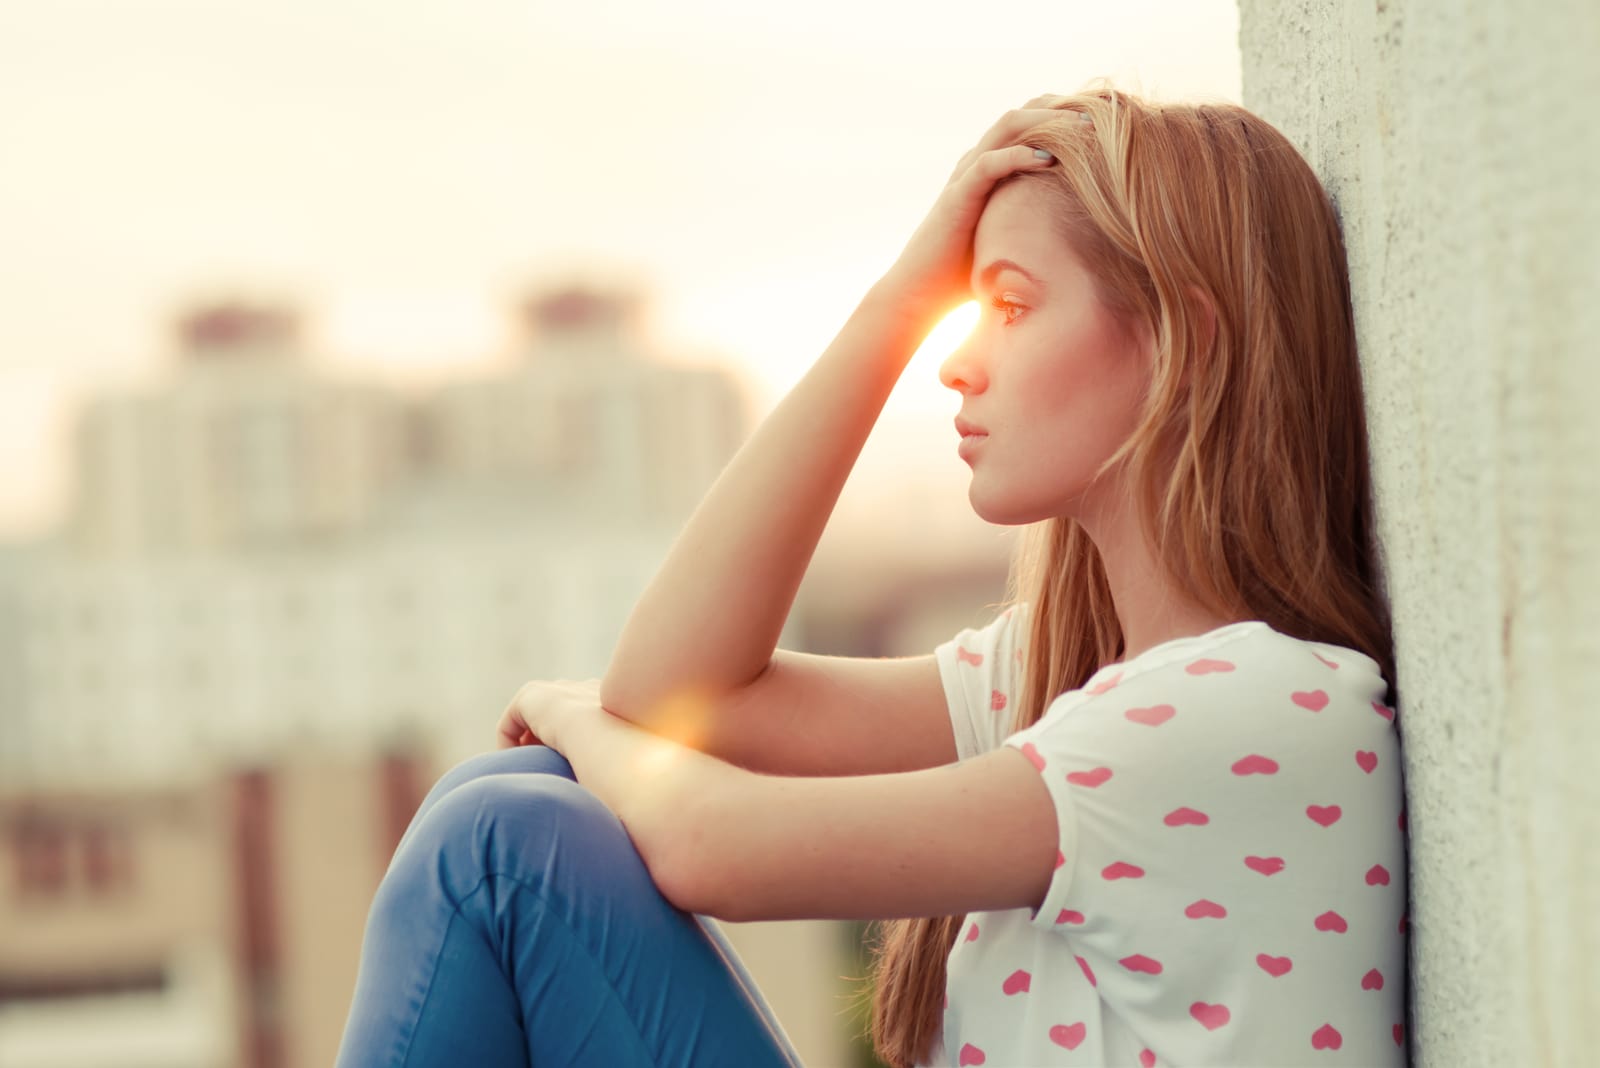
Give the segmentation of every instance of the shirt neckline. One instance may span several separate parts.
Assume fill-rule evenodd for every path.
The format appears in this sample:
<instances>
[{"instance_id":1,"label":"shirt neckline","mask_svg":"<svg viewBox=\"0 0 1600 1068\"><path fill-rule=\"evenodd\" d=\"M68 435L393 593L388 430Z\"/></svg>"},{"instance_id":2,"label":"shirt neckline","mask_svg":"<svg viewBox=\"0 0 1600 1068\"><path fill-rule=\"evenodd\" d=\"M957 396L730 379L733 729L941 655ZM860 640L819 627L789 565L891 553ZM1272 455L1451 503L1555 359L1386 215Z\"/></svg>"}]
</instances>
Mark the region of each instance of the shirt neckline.
<instances>
[{"instance_id":1,"label":"shirt neckline","mask_svg":"<svg viewBox=\"0 0 1600 1068\"><path fill-rule=\"evenodd\" d=\"M1270 625L1261 620L1244 620L1228 623L1201 634L1182 636L1157 643L1131 658L1106 664L1091 675L1088 681L1092 683L1096 678L1113 673L1125 673L1136 667L1144 667L1154 660L1166 661L1174 655L1201 645L1209 647L1258 630L1271 630Z\"/></svg>"}]
</instances>

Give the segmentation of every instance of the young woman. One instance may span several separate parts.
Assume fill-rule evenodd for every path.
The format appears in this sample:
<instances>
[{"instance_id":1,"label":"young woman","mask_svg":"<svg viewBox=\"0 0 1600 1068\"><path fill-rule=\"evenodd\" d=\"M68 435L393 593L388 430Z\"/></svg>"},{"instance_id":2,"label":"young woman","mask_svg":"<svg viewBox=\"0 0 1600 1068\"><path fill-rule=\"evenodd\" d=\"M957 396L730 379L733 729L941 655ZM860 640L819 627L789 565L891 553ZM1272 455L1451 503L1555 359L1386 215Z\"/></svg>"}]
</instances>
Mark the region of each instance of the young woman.
<instances>
[{"instance_id":1,"label":"young woman","mask_svg":"<svg viewBox=\"0 0 1600 1068\"><path fill-rule=\"evenodd\" d=\"M1278 131L1237 106L1149 104L1098 82L1077 95L1041 97L1003 116L962 160L927 219L811 370L729 464L634 611L601 684L529 683L499 721L499 748L450 771L425 800L375 899L341 1061L349 1065L768 1065L798 1060L707 916L738 920L826 917L892 919L876 962L875 1042L891 1065L1402 1065L1406 860L1388 623L1374 571L1364 421L1343 247L1331 203L1306 163ZM971 295L986 311L940 376L963 399L957 423L973 508L989 522L1030 525L1005 614L919 658L868 661L797 655L774 646L834 502L892 386L932 324Z\"/></svg>"}]
</instances>

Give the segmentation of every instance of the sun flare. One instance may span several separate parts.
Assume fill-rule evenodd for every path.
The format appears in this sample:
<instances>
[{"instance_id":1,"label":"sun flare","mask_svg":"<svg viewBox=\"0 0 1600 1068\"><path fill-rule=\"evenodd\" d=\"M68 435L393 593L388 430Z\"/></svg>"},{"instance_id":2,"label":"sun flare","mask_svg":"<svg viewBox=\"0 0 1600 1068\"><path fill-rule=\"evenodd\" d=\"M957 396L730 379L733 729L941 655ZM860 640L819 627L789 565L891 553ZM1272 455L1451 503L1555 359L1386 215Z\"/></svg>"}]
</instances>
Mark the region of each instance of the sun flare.
<instances>
[{"instance_id":1,"label":"sun flare","mask_svg":"<svg viewBox=\"0 0 1600 1068\"><path fill-rule=\"evenodd\" d=\"M953 310L930 332L914 355L901 379L900 389L904 391L903 400L920 409L936 409L942 411L955 407L955 396L939 382L939 368L970 334L977 322L980 313L976 302L969 301Z\"/></svg>"}]
</instances>

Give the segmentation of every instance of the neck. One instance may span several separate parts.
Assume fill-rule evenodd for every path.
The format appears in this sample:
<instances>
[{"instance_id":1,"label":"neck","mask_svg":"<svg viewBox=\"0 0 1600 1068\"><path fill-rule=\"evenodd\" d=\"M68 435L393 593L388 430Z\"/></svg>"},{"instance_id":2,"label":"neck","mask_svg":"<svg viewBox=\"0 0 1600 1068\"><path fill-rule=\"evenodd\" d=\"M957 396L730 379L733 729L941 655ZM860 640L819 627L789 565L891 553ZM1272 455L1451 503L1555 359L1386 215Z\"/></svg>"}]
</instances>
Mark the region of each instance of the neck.
<instances>
[{"instance_id":1,"label":"neck","mask_svg":"<svg viewBox=\"0 0 1600 1068\"><path fill-rule=\"evenodd\" d=\"M1145 535L1144 528L1128 493L1117 493L1115 506L1100 509L1080 520L1100 554L1123 635L1125 660L1170 640L1203 634L1235 621L1202 607L1169 574Z\"/></svg>"}]
</instances>

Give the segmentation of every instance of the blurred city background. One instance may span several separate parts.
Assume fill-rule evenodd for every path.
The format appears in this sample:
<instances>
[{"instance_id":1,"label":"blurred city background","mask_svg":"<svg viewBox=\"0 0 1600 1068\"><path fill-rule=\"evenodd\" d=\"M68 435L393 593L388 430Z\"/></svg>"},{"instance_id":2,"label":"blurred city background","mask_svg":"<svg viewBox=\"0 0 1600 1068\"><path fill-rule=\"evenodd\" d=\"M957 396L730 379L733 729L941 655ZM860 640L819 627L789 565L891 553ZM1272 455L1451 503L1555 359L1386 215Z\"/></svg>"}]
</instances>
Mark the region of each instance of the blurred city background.
<instances>
[{"instance_id":1,"label":"blurred city background","mask_svg":"<svg viewBox=\"0 0 1600 1068\"><path fill-rule=\"evenodd\" d=\"M347 1011L367 905L403 827L438 773L491 745L497 715L525 679L600 675L625 617L690 510L751 427L816 356L922 218L958 157L1003 109L1106 73L1153 95L1240 98L1234 3L1018 4L988 16L971 6L812 4L764 11L727 4L370 3L62 1L0 4L0 613L0 1068L290 1068L330 1064ZM1002 597L1009 536L971 516L950 420L957 404L934 377L960 326L932 337L907 374L845 492L788 624L787 648L861 656L925 653ZM863 928L845 923L729 925L729 931L810 1065L866 1063L858 1037Z\"/></svg>"}]
</instances>

